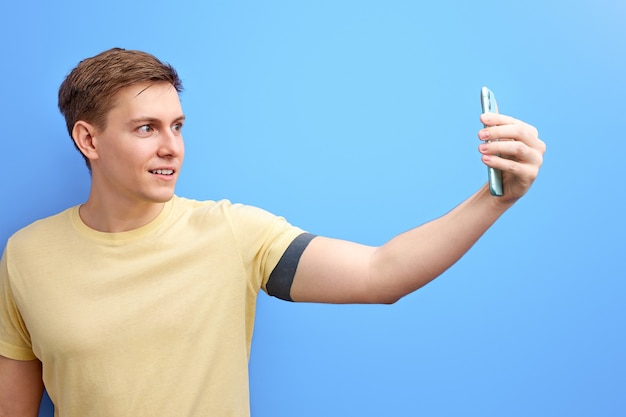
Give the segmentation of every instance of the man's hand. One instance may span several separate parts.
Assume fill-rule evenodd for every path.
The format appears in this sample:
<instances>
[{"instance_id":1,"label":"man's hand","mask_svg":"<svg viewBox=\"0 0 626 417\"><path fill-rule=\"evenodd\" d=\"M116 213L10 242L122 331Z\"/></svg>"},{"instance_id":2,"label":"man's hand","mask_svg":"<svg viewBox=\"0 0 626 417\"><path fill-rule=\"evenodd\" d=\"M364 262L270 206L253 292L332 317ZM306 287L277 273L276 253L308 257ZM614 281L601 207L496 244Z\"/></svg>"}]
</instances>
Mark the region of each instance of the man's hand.
<instances>
[{"instance_id":1,"label":"man's hand","mask_svg":"<svg viewBox=\"0 0 626 417\"><path fill-rule=\"evenodd\" d=\"M488 127L479 131L478 138L484 141L491 140L480 145L479 150L482 155L482 161L488 166L503 171L503 187L504 193L502 197L498 197L503 203L510 204L515 202L527 192L537 176L543 161L543 156L546 150L546 145L538 136L538 132L535 127L509 116L492 113L481 114L481 122Z\"/></svg>"}]
</instances>

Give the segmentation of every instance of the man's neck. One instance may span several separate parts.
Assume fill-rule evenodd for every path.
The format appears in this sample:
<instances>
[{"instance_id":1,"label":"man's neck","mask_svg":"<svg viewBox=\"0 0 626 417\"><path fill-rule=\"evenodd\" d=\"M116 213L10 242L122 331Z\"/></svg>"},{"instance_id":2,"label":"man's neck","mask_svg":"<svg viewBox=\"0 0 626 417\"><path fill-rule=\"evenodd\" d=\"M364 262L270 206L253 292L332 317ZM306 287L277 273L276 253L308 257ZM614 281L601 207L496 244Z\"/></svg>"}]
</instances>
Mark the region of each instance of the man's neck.
<instances>
[{"instance_id":1,"label":"man's neck","mask_svg":"<svg viewBox=\"0 0 626 417\"><path fill-rule=\"evenodd\" d=\"M103 204L95 199L91 195L87 202L79 208L79 213L82 221L89 227L98 231L110 233L116 233L128 231L141 227L151 222L160 214L166 203L152 202L144 202L131 204L118 202L115 204Z\"/></svg>"}]
</instances>

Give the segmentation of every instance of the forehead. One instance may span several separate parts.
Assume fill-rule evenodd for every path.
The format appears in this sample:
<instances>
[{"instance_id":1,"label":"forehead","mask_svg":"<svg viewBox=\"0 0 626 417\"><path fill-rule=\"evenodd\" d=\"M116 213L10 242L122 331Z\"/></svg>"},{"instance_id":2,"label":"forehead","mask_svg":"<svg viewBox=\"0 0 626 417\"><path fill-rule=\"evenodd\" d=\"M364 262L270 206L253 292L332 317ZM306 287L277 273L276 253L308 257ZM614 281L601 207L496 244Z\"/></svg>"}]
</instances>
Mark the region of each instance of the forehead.
<instances>
[{"instance_id":1,"label":"forehead","mask_svg":"<svg viewBox=\"0 0 626 417\"><path fill-rule=\"evenodd\" d=\"M112 116L120 116L137 117L138 115L147 116L158 118L163 117L171 117L171 113L177 113L175 117L179 117L182 113L182 109L177 90L169 83L146 83L144 84L136 84L123 88L115 95L109 115Z\"/></svg>"}]
</instances>

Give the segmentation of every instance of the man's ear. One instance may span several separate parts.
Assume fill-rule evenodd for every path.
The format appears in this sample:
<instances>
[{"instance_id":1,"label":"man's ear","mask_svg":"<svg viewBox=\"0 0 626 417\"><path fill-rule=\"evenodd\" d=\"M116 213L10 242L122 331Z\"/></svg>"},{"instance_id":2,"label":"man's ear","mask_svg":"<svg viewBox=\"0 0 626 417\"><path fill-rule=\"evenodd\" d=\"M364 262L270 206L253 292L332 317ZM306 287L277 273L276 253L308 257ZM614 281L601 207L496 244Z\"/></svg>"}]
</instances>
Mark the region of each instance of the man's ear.
<instances>
[{"instance_id":1,"label":"man's ear","mask_svg":"<svg viewBox=\"0 0 626 417\"><path fill-rule=\"evenodd\" d=\"M91 161L98 158L97 140L95 139L96 129L92 124L80 120L75 123L72 132L72 137L76 146L83 154L87 158Z\"/></svg>"}]
</instances>

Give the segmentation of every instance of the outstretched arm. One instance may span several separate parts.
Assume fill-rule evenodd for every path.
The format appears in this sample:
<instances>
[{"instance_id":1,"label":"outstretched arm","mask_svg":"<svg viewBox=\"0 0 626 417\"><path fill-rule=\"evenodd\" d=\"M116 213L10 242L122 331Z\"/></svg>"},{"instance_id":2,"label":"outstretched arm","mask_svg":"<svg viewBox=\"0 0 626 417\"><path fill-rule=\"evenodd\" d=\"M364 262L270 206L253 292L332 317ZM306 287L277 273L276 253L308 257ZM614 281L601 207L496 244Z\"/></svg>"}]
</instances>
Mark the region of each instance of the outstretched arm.
<instances>
[{"instance_id":1,"label":"outstretched arm","mask_svg":"<svg viewBox=\"0 0 626 417\"><path fill-rule=\"evenodd\" d=\"M545 146L534 127L508 116L495 114L482 114L481 119L487 127L479 132L480 140L501 139L496 142L483 143L478 147L485 165L503 170L504 196L492 197L486 185L450 212L439 218L399 235L380 247L371 247L345 241L320 237L314 238L303 253L299 263L291 290L291 296L294 301L341 303L391 303L423 286L441 274L458 260L502 214L527 192L535 179L542 163Z\"/></svg>"}]
</instances>

